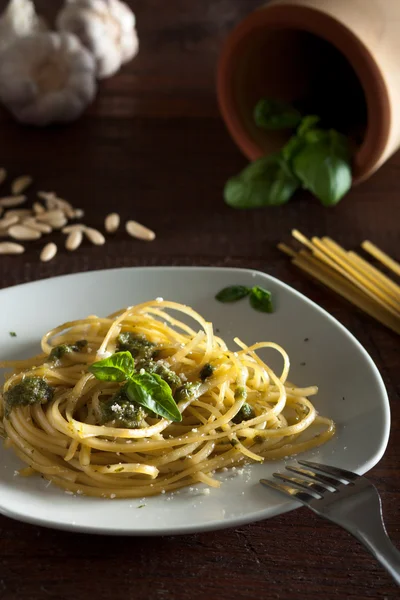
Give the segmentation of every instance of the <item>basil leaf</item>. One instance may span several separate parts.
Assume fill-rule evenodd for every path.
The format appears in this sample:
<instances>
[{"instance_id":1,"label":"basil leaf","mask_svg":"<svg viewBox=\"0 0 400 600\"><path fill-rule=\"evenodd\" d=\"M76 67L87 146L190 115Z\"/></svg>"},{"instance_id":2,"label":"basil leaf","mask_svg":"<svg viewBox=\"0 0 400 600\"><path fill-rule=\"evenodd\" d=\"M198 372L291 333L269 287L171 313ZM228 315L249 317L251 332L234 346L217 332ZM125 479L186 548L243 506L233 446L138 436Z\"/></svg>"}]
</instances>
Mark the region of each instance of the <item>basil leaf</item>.
<instances>
[{"instance_id":1,"label":"basil leaf","mask_svg":"<svg viewBox=\"0 0 400 600\"><path fill-rule=\"evenodd\" d=\"M98 379L104 381L116 381L120 382L129 378L134 371L134 361L130 352L125 351L116 353L105 359L94 363L87 369Z\"/></svg>"},{"instance_id":2,"label":"basil leaf","mask_svg":"<svg viewBox=\"0 0 400 600\"><path fill-rule=\"evenodd\" d=\"M275 130L295 128L301 123L301 114L291 105L285 102L277 101L272 99L264 98L259 101L255 107L254 112L254 121L258 127L269 130Z\"/></svg>"},{"instance_id":3,"label":"basil leaf","mask_svg":"<svg viewBox=\"0 0 400 600\"><path fill-rule=\"evenodd\" d=\"M304 148L305 144L304 139L296 135L292 136L282 150L282 157L290 167L292 159Z\"/></svg>"},{"instance_id":4,"label":"basil leaf","mask_svg":"<svg viewBox=\"0 0 400 600\"><path fill-rule=\"evenodd\" d=\"M124 392L129 399L146 408L158 415L172 421L178 422L182 420L182 416L172 395L171 389L167 383L158 375L154 373L146 373L142 374L134 374L124 387Z\"/></svg>"},{"instance_id":5,"label":"basil leaf","mask_svg":"<svg viewBox=\"0 0 400 600\"><path fill-rule=\"evenodd\" d=\"M311 130L315 129L315 126L321 121L320 117L314 115L310 115L303 118L297 131L297 135L301 137Z\"/></svg>"},{"instance_id":6,"label":"basil leaf","mask_svg":"<svg viewBox=\"0 0 400 600\"><path fill-rule=\"evenodd\" d=\"M251 288L244 286L237 285L233 286L230 286L223 289L214 297L220 302L225 303L235 302L247 296L250 292Z\"/></svg>"},{"instance_id":7,"label":"basil leaf","mask_svg":"<svg viewBox=\"0 0 400 600\"><path fill-rule=\"evenodd\" d=\"M254 286L251 291L250 296L250 303L253 308L261 312L269 313L273 313L272 295L269 291L259 286Z\"/></svg>"},{"instance_id":8,"label":"basil leaf","mask_svg":"<svg viewBox=\"0 0 400 600\"><path fill-rule=\"evenodd\" d=\"M225 201L229 206L240 209L255 208L266 206L277 206L286 203L292 196L299 186L299 182L284 159L278 153L270 156L261 158L254 162L248 167L238 176L228 180L224 190Z\"/></svg>"},{"instance_id":9,"label":"basil leaf","mask_svg":"<svg viewBox=\"0 0 400 600\"><path fill-rule=\"evenodd\" d=\"M350 189L352 184L352 174L350 162L350 152L344 137L336 132L329 132L329 138L306 146L294 157L293 164L294 171L302 182L304 187L314 194L321 201L324 206L332 206L337 204Z\"/></svg>"}]
</instances>

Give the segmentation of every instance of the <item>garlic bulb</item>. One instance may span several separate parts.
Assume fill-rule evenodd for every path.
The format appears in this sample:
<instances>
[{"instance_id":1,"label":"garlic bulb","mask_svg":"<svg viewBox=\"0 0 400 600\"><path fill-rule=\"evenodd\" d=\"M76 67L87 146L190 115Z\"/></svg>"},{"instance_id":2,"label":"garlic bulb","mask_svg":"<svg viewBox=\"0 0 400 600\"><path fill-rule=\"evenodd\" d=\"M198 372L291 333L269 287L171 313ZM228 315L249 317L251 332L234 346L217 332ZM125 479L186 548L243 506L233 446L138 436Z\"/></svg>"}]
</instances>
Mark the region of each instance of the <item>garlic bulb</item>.
<instances>
[{"instance_id":1,"label":"garlic bulb","mask_svg":"<svg viewBox=\"0 0 400 600\"><path fill-rule=\"evenodd\" d=\"M68 33L49 33L45 32L17 38L0 54L0 100L20 122L36 125L45 125L55 122L65 122L75 120L93 99L96 92L96 78L95 62L92 56L81 44L77 37Z\"/></svg>"},{"instance_id":2,"label":"garlic bulb","mask_svg":"<svg viewBox=\"0 0 400 600\"><path fill-rule=\"evenodd\" d=\"M127 4L118 0L68 0L57 19L57 26L60 30L72 32L79 37L81 41L95 57L97 65L97 78L105 78L111 76L119 70L122 64L129 61L137 54L139 44L135 26L135 16Z\"/></svg>"},{"instance_id":3,"label":"garlic bulb","mask_svg":"<svg viewBox=\"0 0 400 600\"><path fill-rule=\"evenodd\" d=\"M0 53L8 45L15 40L15 38L46 30L46 26L43 20L37 16L33 2L30 0L11 0L0 18Z\"/></svg>"}]
</instances>

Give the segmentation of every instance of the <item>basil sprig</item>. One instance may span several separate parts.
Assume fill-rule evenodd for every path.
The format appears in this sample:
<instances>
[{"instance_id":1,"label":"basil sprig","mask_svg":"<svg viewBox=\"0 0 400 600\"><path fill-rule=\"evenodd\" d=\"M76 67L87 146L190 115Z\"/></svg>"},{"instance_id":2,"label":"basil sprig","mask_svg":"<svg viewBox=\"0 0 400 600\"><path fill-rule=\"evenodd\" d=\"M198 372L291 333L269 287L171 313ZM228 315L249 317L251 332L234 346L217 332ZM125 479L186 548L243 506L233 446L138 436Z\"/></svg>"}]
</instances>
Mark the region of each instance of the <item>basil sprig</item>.
<instances>
[{"instance_id":1,"label":"basil sprig","mask_svg":"<svg viewBox=\"0 0 400 600\"><path fill-rule=\"evenodd\" d=\"M309 115L302 118L298 111L286 103L268 99L262 99L256 105L254 115L256 125L264 129L274 130L291 128L297 131L279 153L262 157L252 163L236 176L228 180L224 189L225 202L230 206L238 209L259 208L265 206L279 206L287 203L299 188L306 189L319 199L324 206L335 206L349 190L352 184L351 154L349 141L346 137L334 130L323 129L320 125L321 119L315 115Z\"/></svg>"},{"instance_id":2,"label":"basil sprig","mask_svg":"<svg viewBox=\"0 0 400 600\"><path fill-rule=\"evenodd\" d=\"M258 127L268 130L277 130L297 127L300 123L302 119L302 115L292 106L288 103L283 102L267 98L262 98L256 105L254 111L254 121Z\"/></svg>"},{"instance_id":3,"label":"basil sprig","mask_svg":"<svg viewBox=\"0 0 400 600\"><path fill-rule=\"evenodd\" d=\"M272 296L271 292L260 286L254 286L252 287L236 285L224 288L215 296L217 300L223 303L229 303L238 301L249 295L250 304L257 311L268 313L272 313L273 309Z\"/></svg>"},{"instance_id":4,"label":"basil sprig","mask_svg":"<svg viewBox=\"0 0 400 600\"><path fill-rule=\"evenodd\" d=\"M154 413L169 420L177 422L182 421L182 416L172 394L171 388L158 374L149 372L139 373L135 372L135 362L130 352L126 351L122 352L118 352L105 359L92 364L88 370L99 380L113 382L126 382L122 389L126 397L131 401L150 410Z\"/></svg>"},{"instance_id":5,"label":"basil sprig","mask_svg":"<svg viewBox=\"0 0 400 600\"><path fill-rule=\"evenodd\" d=\"M265 206L278 206L287 203L295 192L300 186L300 181L293 173L284 158L279 154L275 154L270 156L260 158L251 164L245 169L239 175L228 180L225 187L224 192L225 202L231 207L240 209L253 208L257 208Z\"/></svg>"}]
</instances>

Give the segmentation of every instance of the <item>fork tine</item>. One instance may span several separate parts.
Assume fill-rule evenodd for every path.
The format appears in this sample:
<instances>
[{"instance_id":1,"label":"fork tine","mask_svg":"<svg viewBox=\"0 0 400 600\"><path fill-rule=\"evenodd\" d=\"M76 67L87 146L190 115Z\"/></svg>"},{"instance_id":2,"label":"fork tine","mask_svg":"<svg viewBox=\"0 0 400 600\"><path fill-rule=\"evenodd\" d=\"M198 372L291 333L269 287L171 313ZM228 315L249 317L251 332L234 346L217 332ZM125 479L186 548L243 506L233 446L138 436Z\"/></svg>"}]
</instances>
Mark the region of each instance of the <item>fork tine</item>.
<instances>
[{"instance_id":1,"label":"fork tine","mask_svg":"<svg viewBox=\"0 0 400 600\"><path fill-rule=\"evenodd\" d=\"M298 463L303 466L319 471L339 480L343 480L349 483L356 481L359 477L358 475L349 471L330 466L327 466L319 463L308 461L302 460L298 460Z\"/></svg>"},{"instance_id":2,"label":"fork tine","mask_svg":"<svg viewBox=\"0 0 400 600\"><path fill-rule=\"evenodd\" d=\"M261 478L260 483L267 487L271 488L285 494L286 495L294 498L306 504L311 501L316 499L310 493L302 491L293 487L288 486L283 484L279 484L272 480L262 479Z\"/></svg>"},{"instance_id":3,"label":"fork tine","mask_svg":"<svg viewBox=\"0 0 400 600\"><path fill-rule=\"evenodd\" d=\"M280 484L279 484L272 480L262 479L260 479L260 483L268 487L270 487L276 490L284 493L287 495L295 495L297 491L293 488Z\"/></svg>"},{"instance_id":4,"label":"fork tine","mask_svg":"<svg viewBox=\"0 0 400 600\"><path fill-rule=\"evenodd\" d=\"M327 490L334 491L338 491L339 487L338 486L338 482L337 480L325 475L304 469L289 465L285 467L287 471L293 472L304 477L312 479L325 486Z\"/></svg>"},{"instance_id":5,"label":"fork tine","mask_svg":"<svg viewBox=\"0 0 400 600\"><path fill-rule=\"evenodd\" d=\"M280 473L274 473L273 476L286 483L289 483L295 486L308 493L315 499L321 499L324 493L328 491L323 487L315 483L288 476Z\"/></svg>"}]
</instances>

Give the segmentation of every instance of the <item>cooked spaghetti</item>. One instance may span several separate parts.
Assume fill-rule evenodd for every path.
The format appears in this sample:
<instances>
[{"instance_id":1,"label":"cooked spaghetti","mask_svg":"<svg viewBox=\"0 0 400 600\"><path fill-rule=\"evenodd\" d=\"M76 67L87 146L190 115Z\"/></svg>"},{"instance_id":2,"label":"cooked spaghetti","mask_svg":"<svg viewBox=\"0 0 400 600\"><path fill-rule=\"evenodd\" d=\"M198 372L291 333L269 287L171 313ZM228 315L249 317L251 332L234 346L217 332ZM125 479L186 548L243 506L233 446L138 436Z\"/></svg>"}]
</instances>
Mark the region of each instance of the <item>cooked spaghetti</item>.
<instances>
[{"instance_id":1,"label":"cooked spaghetti","mask_svg":"<svg viewBox=\"0 0 400 600\"><path fill-rule=\"evenodd\" d=\"M20 471L21 475L40 474L46 479L70 492L109 498L145 497L171 491L199 482L216 488L221 484L214 474L226 467L287 457L321 445L333 436L335 427L331 419L319 416L308 397L317 393L317 387L299 388L288 382L289 358L285 351L275 343L263 342L248 346L237 338L238 351L230 351L223 340L213 333L213 325L187 306L157 299L120 311L105 318L94 316L66 323L46 333L41 342L42 354L27 360L3 362L0 366L13 369L6 380L0 402L1 429L7 443L27 466ZM263 348L272 348L283 356L283 370L278 376L256 353ZM125 376L118 368L130 370ZM190 328L188 317L196 323Z\"/></svg>"}]
</instances>

